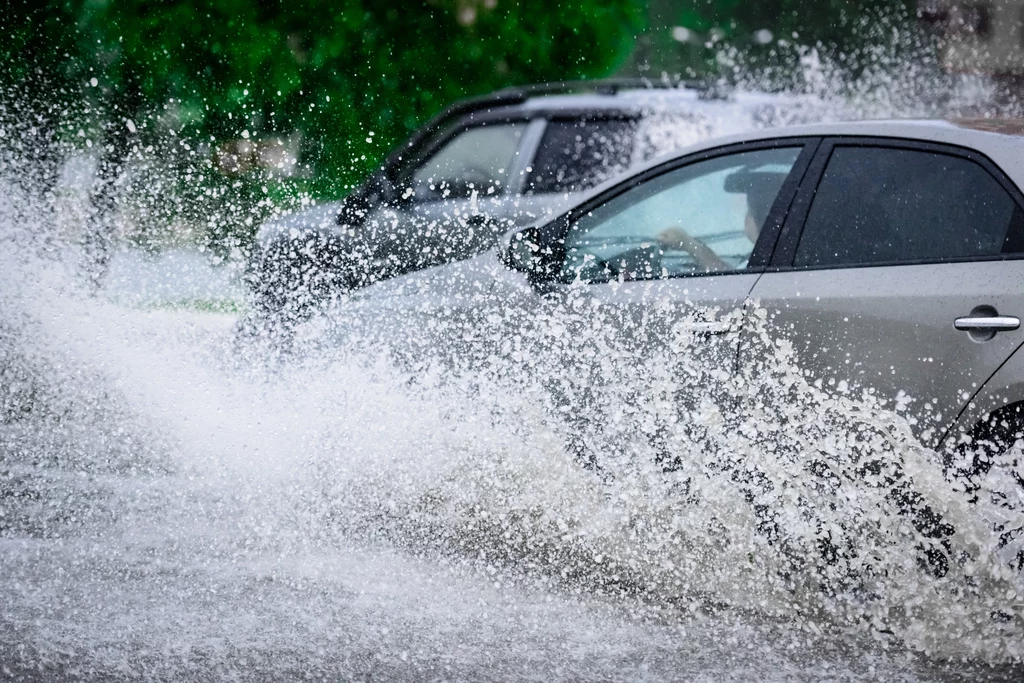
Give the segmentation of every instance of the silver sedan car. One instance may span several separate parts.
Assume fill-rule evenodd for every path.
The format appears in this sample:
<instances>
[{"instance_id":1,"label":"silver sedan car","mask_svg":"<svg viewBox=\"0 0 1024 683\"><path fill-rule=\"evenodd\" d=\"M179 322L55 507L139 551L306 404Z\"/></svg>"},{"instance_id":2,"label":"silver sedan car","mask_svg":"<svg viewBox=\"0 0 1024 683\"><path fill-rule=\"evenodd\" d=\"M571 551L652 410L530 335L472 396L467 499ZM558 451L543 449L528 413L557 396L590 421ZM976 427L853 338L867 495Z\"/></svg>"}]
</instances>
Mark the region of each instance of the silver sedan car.
<instances>
[{"instance_id":1,"label":"silver sedan car","mask_svg":"<svg viewBox=\"0 0 1024 683\"><path fill-rule=\"evenodd\" d=\"M1024 500L1024 463L1015 455L1024 429L1024 198L1024 123L999 120L864 122L808 125L711 140L601 186L566 214L511 233L495 252L376 285L348 304L344 317L361 310L417 319L412 343L466 358L476 336L492 346L478 356L485 359L503 351L519 359L563 345L562 336L529 347L530 328L554 300L567 301L587 318L613 323L615 337L648 349L684 347L690 370L706 372L705 381L733 374L764 366L782 349L796 359L796 373L779 381L800 381L835 395L863 397L901 416L919 443L948 453L945 467L977 480L1000 457L1017 487L1006 495ZM579 386L559 389L568 415L586 414L590 420L575 431L584 435L608 413L588 395L608 358L609 342L603 341L584 350L569 375L582 378ZM951 531L909 492L901 500L923 537L942 538ZM498 319L507 331L493 336L480 332ZM1024 565L1024 550L1012 561ZM1015 548L1022 539L1003 539Z\"/></svg>"},{"instance_id":2,"label":"silver sedan car","mask_svg":"<svg viewBox=\"0 0 1024 683\"><path fill-rule=\"evenodd\" d=\"M356 306L408 310L436 320L466 308L480 318L485 307L530 309L562 291L581 291L608 309L632 310L675 301L680 316L705 311L690 327L709 340L722 335L735 339L736 365L748 362L738 341L748 320L733 313L758 308L766 310L768 335L791 341L808 375L851 392L858 386L907 405L914 431L928 447L979 429L994 412L1000 426L1024 427L1017 410L1024 402L1024 330L1019 328L1024 302L1024 122L959 120L835 123L793 127L711 140L599 187L566 214L511 234L497 251L367 288Z\"/></svg>"}]
</instances>

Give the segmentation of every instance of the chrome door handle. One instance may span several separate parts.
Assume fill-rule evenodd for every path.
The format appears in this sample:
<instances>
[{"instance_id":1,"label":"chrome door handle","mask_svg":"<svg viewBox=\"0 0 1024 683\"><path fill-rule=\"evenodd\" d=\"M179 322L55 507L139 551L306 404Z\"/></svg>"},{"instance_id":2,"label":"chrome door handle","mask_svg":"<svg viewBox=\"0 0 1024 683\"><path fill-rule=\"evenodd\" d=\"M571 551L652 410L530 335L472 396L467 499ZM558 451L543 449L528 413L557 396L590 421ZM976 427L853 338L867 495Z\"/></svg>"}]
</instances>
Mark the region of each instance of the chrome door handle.
<instances>
[{"instance_id":1,"label":"chrome door handle","mask_svg":"<svg viewBox=\"0 0 1024 683\"><path fill-rule=\"evenodd\" d=\"M722 334L727 333L733 330L733 326L730 322L714 321L696 322L678 323L677 328L684 331L702 334Z\"/></svg>"},{"instance_id":2,"label":"chrome door handle","mask_svg":"<svg viewBox=\"0 0 1024 683\"><path fill-rule=\"evenodd\" d=\"M954 329L964 331L973 331L971 330L996 332L999 331L1010 331L1018 329L1021 323L1020 318L1013 316L993 315L995 316L971 316L956 318L954 322Z\"/></svg>"}]
</instances>

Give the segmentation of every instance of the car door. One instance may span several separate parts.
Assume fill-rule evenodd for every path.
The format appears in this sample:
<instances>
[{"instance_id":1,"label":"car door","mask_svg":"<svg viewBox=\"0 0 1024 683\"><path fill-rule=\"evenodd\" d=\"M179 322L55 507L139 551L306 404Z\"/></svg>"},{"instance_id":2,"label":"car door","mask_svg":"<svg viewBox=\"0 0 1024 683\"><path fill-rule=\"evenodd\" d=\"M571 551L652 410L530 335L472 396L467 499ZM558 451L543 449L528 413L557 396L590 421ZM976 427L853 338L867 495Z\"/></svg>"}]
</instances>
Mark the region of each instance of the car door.
<instances>
[{"instance_id":1,"label":"car door","mask_svg":"<svg viewBox=\"0 0 1024 683\"><path fill-rule=\"evenodd\" d=\"M564 238L565 256L559 277L611 314L621 334L635 336L641 344L664 338L678 322L709 339L705 347L727 348L720 362L732 364L736 337L729 316L742 309L764 263L754 253L758 242L766 252L775 230L762 231L774 207L777 220L789 202L781 194L805 147L804 141L785 141L746 146L699 158L636 183L626 191L587 210L571 223ZM710 338L721 336L726 344L711 343Z\"/></svg>"},{"instance_id":2,"label":"car door","mask_svg":"<svg viewBox=\"0 0 1024 683\"><path fill-rule=\"evenodd\" d=\"M389 276L467 258L492 246L499 236L510 228L557 216L575 203L582 192L629 167L634 152L637 121L631 115L600 116L573 114L538 115L530 120L487 119L445 134L396 181L401 193L398 204L379 208L366 223L377 263Z\"/></svg>"},{"instance_id":3,"label":"car door","mask_svg":"<svg viewBox=\"0 0 1024 683\"><path fill-rule=\"evenodd\" d=\"M514 272L497 280L490 300L525 315L502 314L516 323L507 336L520 358L554 358L544 376L566 416L585 416L577 432L588 437L601 429L618 429L626 439L637 423L620 419L619 407L651 404L640 396L659 392L655 377L665 380L664 391L687 391L683 385L697 380L676 373L691 370L698 374L733 371L746 298L767 262L797 185L817 140L787 139L724 147L661 165L601 194L540 231L541 248L557 253L551 274L527 286L526 277ZM674 401L655 400L666 409L665 419L679 407Z\"/></svg>"},{"instance_id":4,"label":"car door","mask_svg":"<svg viewBox=\"0 0 1024 683\"><path fill-rule=\"evenodd\" d=\"M612 175L625 171L632 161L635 142L636 119L626 115L604 116L539 112L523 133L518 159L507 176L506 191L494 195L492 201L477 200L478 208L486 208L490 219L498 219L507 232L510 226L541 222L561 215L579 200L581 194ZM482 309L503 308L523 293L513 285L519 285L532 292L524 281L512 282L514 294L505 291L492 297L487 296L492 287L511 284L502 275L503 267L492 254L485 257L428 269L372 287L365 295L401 308L405 316L417 315L422 322L414 326L439 334L425 345L459 352L465 359L473 355L470 342L479 339L478 348L485 348L491 332L486 325L477 325ZM465 208L465 200L451 199L445 202L417 202L406 207L406 214L389 214L398 225L403 220L422 225L426 217L451 222L451 214L469 213L469 221L480 215ZM425 237L400 227L400 239L423 249ZM441 165L429 159L414 174L427 175L427 167ZM452 324L438 325L437 320L448 320Z\"/></svg>"},{"instance_id":5,"label":"car door","mask_svg":"<svg viewBox=\"0 0 1024 683\"><path fill-rule=\"evenodd\" d=\"M1024 340L1019 321L1024 309L1024 217L1021 194L998 168L982 155L954 146L880 138L836 138L822 143L784 229L771 268L757 282L751 298L768 313L768 336L792 341L800 369L832 390L846 392L872 391L891 407L905 406L912 425L926 444L935 444L971 397ZM744 348L744 363L757 363L768 350L752 339Z\"/></svg>"}]
</instances>

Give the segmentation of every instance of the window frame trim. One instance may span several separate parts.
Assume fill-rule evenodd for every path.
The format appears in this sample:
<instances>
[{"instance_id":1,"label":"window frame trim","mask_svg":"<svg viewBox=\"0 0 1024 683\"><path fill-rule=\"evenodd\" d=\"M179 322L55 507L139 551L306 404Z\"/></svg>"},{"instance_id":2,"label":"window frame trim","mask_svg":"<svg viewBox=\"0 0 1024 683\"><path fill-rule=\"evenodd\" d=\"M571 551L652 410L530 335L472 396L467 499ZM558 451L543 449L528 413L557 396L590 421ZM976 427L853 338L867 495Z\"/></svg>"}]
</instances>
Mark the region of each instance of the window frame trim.
<instances>
[{"instance_id":1,"label":"window frame trim","mask_svg":"<svg viewBox=\"0 0 1024 683\"><path fill-rule=\"evenodd\" d=\"M929 141L893 136L828 136L823 138L805 174L805 180L796 194L779 236L775 250L765 272L791 272L942 264L993 261L1024 260L1024 252L977 257L915 259L853 264L795 265L795 257L814 198L822 181L835 147L869 147L918 151L951 156L974 162L986 171L1011 198L1020 210L1024 210L1024 194L1001 168L987 156L975 149L950 143Z\"/></svg>"},{"instance_id":2,"label":"window frame trim","mask_svg":"<svg viewBox=\"0 0 1024 683\"><path fill-rule=\"evenodd\" d=\"M525 196L524 190L527 182L527 169L531 167L539 151L541 142L547 129L549 120L542 116L533 116L529 120L519 148L516 153L516 157L509 171L510 179L506 187L508 191L501 196L510 197L520 197Z\"/></svg>"},{"instance_id":3,"label":"window frame trim","mask_svg":"<svg viewBox=\"0 0 1024 683\"><path fill-rule=\"evenodd\" d=\"M807 174L823 140L822 136L800 136L796 137L773 137L734 143L702 150L671 159L633 175L592 197L541 227L541 243L552 252L551 263L558 264L557 272L561 274L561 265L566 260L565 240L571 227L582 217L596 208L651 180L689 165L745 152L792 147L803 147L767 216L745 269L683 273L650 281L665 281L685 278L763 273L769 267L793 203L806 178ZM555 275L548 280L554 284L568 285L573 282L560 275ZM615 281L588 281L587 285L608 284ZM624 280L629 282L646 280Z\"/></svg>"}]
</instances>

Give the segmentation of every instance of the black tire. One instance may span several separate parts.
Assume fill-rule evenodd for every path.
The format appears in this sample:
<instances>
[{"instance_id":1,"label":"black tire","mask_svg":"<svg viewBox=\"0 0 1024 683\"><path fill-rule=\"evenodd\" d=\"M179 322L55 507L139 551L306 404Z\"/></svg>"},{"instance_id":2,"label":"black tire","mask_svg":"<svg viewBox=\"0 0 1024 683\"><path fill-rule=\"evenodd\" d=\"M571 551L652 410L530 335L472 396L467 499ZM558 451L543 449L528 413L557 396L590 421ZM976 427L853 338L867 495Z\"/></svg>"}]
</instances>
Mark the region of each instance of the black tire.
<instances>
[{"instance_id":1,"label":"black tire","mask_svg":"<svg viewBox=\"0 0 1024 683\"><path fill-rule=\"evenodd\" d=\"M992 412L968 433L969 438L966 443L958 444L955 451L958 456L951 475L964 482L968 494L974 503L982 495L991 495L993 503L1015 509L1020 503L1003 494L983 491L982 482L994 466L1009 467L1009 471L1020 490L1024 490L1024 482L1017 457L1007 460L1008 455L1016 443L1024 438L1024 403L1005 406ZM996 532L1000 533L1000 544L1004 546L1015 540L1024 530L996 528ZM1014 566L1017 571L1024 571L1024 549L1014 559Z\"/></svg>"}]
</instances>

